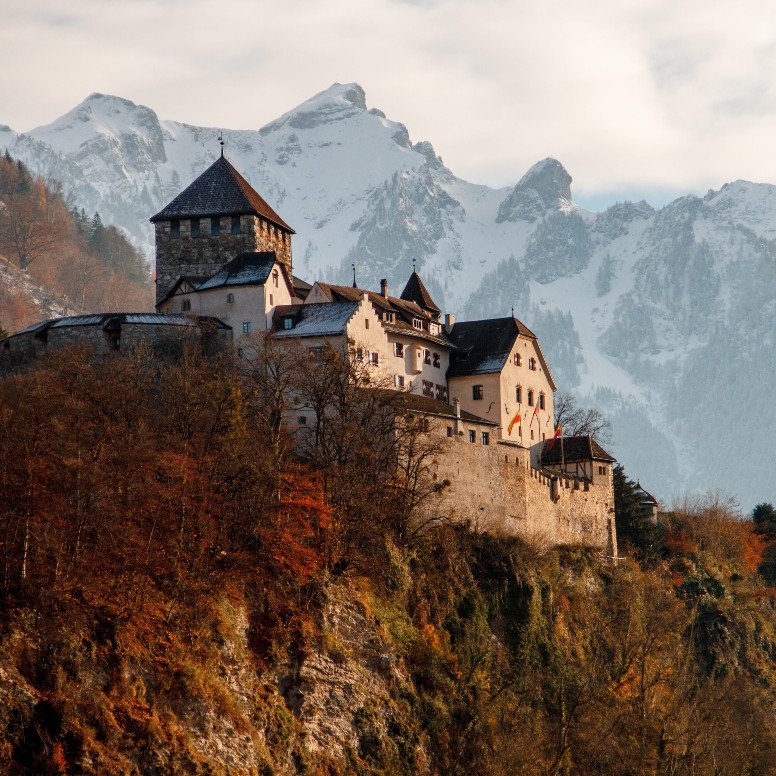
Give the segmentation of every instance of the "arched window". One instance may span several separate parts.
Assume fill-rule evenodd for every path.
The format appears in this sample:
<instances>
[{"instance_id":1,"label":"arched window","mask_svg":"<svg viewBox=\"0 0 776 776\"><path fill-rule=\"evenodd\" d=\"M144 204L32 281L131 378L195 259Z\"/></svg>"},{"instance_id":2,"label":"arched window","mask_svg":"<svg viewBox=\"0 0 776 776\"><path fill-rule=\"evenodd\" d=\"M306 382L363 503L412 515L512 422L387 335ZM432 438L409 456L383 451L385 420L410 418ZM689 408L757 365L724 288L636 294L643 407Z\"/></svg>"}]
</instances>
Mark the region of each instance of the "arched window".
<instances>
[{"instance_id":1,"label":"arched window","mask_svg":"<svg viewBox=\"0 0 776 776\"><path fill-rule=\"evenodd\" d=\"M515 400L517 404L521 404L522 402L522 387L518 385L515 389Z\"/></svg>"}]
</instances>

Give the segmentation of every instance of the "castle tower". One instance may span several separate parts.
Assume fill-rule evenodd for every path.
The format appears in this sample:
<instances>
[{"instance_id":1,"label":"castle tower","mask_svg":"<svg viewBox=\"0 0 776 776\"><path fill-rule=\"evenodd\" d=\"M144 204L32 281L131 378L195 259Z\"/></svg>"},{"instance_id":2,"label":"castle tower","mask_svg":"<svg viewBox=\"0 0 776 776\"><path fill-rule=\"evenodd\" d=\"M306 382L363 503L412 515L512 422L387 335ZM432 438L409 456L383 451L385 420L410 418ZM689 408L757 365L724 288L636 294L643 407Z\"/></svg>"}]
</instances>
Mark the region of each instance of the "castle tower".
<instances>
[{"instance_id":1,"label":"castle tower","mask_svg":"<svg viewBox=\"0 0 776 776\"><path fill-rule=\"evenodd\" d=\"M274 251L278 260L286 266L290 276L292 271L291 236L295 233L222 155L190 185L150 220L155 226L157 302L165 295L180 276L211 276L224 264L243 252Z\"/></svg>"}]
</instances>

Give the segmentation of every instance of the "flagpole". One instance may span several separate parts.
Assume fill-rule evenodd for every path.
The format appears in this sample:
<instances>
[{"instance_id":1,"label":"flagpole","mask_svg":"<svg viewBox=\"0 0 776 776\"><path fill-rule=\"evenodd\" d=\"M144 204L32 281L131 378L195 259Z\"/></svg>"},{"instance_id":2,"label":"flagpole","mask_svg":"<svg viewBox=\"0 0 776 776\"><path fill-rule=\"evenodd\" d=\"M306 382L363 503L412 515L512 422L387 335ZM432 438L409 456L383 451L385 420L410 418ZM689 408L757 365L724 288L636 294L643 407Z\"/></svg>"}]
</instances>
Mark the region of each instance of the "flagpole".
<instances>
[{"instance_id":1,"label":"flagpole","mask_svg":"<svg viewBox=\"0 0 776 776\"><path fill-rule=\"evenodd\" d=\"M563 435L563 431L561 426L561 433L560 437L561 447L561 467L564 474L565 474L565 458L564 454Z\"/></svg>"}]
</instances>

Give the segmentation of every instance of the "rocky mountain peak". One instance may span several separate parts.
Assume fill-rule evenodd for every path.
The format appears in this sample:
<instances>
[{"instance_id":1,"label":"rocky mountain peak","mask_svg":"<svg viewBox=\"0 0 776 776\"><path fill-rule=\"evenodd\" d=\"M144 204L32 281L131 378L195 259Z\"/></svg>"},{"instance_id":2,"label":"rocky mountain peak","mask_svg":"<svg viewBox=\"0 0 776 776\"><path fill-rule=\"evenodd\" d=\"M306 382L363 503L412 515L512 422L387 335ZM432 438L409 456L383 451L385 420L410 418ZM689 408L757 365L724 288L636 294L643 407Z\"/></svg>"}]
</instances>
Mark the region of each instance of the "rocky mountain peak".
<instances>
[{"instance_id":1,"label":"rocky mountain peak","mask_svg":"<svg viewBox=\"0 0 776 776\"><path fill-rule=\"evenodd\" d=\"M571 192L570 185L572 178L560 162L550 157L535 164L528 170L515 187L517 189L531 189L537 193L546 207L551 207L561 199L571 200Z\"/></svg>"},{"instance_id":2,"label":"rocky mountain peak","mask_svg":"<svg viewBox=\"0 0 776 776\"><path fill-rule=\"evenodd\" d=\"M525 220L531 222L543 216L548 210L557 206L561 201L571 201L571 192L570 185L572 178L560 162L553 158L547 158L532 166L515 186L501 205L496 220L497 222Z\"/></svg>"}]
</instances>

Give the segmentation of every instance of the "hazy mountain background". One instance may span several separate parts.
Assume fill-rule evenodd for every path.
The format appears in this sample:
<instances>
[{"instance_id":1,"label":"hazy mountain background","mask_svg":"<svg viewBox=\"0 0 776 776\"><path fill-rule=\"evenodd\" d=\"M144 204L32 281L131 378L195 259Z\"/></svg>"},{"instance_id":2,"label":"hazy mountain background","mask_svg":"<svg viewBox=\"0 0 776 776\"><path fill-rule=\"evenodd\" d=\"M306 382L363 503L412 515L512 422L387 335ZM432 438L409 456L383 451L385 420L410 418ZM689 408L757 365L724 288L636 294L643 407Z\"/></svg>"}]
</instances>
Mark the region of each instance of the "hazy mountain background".
<instances>
[{"instance_id":1,"label":"hazy mountain background","mask_svg":"<svg viewBox=\"0 0 776 776\"><path fill-rule=\"evenodd\" d=\"M766 395L776 376L774 321L776 314L776 186L737 180L703 197L685 196L656 211L645 202L617 204L598 214L573 203L570 174L554 158L537 162L513 188L495 189L462 180L446 167L429 142L412 142L405 126L368 107L361 86L336 84L258 130L224 130L227 156L297 231L294 243L295 274L308 279L350 280L354 261L361 286L375 287L382 276L398 291L410 273L413 258L440 306L462 318L515 314L538 332L560 389L602 409L614 422L610 448L630 473L664 501L691 490L721 489L736 495L746 509L763 500L776 500L776 463L771 451L776 409ZM152 233L147 219L209 165L218 153L218 130L158 119L155 111L117 97L95 94L53 123L20 135L0 124L0 146L48 179L58 180L77 205L119 227L151 256Z\"/></svg>"}]
</instances>

